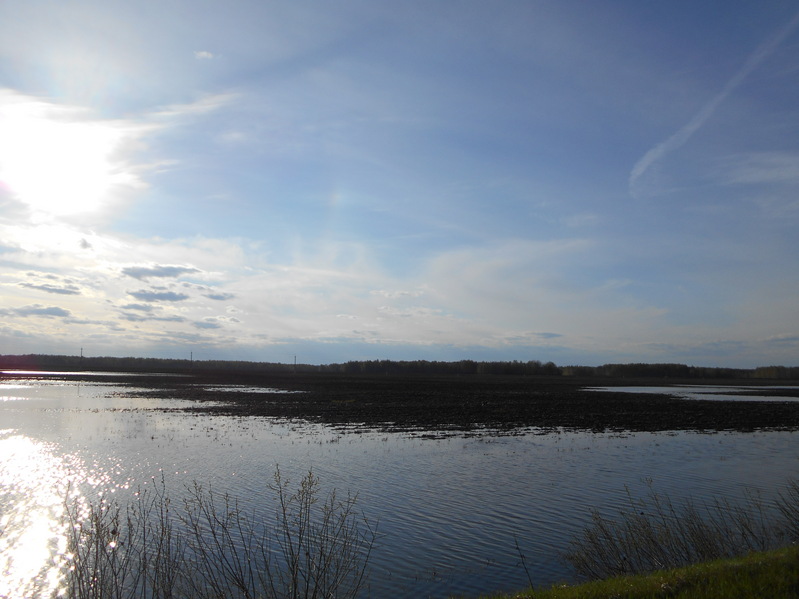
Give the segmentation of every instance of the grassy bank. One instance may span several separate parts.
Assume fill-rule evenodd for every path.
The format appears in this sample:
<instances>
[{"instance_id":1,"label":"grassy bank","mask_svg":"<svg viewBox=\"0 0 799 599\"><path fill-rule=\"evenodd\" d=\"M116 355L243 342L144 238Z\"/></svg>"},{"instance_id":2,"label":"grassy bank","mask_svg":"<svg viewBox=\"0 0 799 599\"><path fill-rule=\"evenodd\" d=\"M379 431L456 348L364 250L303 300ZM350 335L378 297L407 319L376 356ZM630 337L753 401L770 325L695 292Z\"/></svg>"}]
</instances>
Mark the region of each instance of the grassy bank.
<instances>
[{"instance_id":1,"label":"grassy bank","mask_svg":"<svg viewBox=\"0 0 799 599\"><path fill-rule=\"evenodd\" d=\"M712 561L675 569L634 576L623 576L572 586L557 586L547 589L529 590L509 595L491 595L492 599L635 599L668 598L690 599L753 598L785 599L799 597L799 547L794 545L767 552L752 553L741 557Z\"/></svg>"},{"instance_id":2,"label":"grassy bank","mask_svg":"<svg viewBox=\"0 0 799 599\"><path fill-rule=\"evenodd\" d=\"M799 481L790 480L778 494L774 504L769 507L755 492L749 492L744 500L735 503L723 498L698 503L689 499L677 503L655 491L651 483L649 497L634 498L612 518L593 511L592 523L573 539L563 557L587 583L580 585L556 585L549 589L533 589L512 595L494 595L500 597L547 599L642 598L712 598L725 597L776 598L799 597ZM517 544L523 563L524 556Z\"/></svg>"}]
</instances>

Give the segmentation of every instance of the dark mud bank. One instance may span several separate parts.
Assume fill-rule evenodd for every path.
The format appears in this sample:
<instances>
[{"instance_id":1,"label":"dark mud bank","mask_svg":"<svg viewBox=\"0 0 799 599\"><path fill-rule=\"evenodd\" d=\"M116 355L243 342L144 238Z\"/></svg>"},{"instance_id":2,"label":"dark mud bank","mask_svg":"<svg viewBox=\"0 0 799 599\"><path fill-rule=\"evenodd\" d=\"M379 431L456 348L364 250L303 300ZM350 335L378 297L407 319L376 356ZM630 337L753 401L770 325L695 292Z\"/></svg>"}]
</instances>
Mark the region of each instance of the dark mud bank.
<instances>
[{"instance_id":1,"label":"dark mud bank","mask_svg":"<svg viewBox=\"0 0 799 599\"><path fill-rule=\"evenodd\" d=\"M784 389L758 390L758 395L772 395L775 401L716 401L688 400L660 394L605 392L585 390L599 382L595 379L582 380L570 377L536 377L532 376L416 377L285 374L253 375L229 374L139 377L130 384L151 390L131 392L138 396L183 399L205 402L210 404L186 406L189 411L234 416L308 420L353 430L428 431L437 433L478 431L489 429L510 433L529 427L598 431L706 431L799 430L799 401L783 397ZM602 386L664 384L663 380L601 379ZM284 392L268 393L251 391L255 387L278 389ZM245 390L231 390L230 385L244 386Z\"/></svg>"}]
</instances>

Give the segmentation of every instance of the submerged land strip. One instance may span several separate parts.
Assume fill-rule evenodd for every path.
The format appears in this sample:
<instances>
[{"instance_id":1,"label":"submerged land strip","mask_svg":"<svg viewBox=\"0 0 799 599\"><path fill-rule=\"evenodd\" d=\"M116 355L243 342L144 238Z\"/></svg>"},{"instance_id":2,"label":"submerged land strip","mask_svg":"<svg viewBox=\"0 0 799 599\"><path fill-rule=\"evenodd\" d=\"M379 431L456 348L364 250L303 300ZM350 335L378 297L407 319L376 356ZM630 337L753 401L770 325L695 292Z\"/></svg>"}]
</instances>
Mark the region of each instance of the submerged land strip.
<instances>
[{"instance_id":1,"label":"submerged land strip","mask_svg":"<svg viewBox=\"0 0 799 599\"><path fill-rule=\"evenodd\" d=\"M786 383L757 389L757 395L773 398L766 401L728 401L684 399L672 395L591 390L597 381L568 377L479 375L438 377L430 376L384 376L329 374L265 374L198 373L185 376L136 377L134 395L147 397L194 400L184 409L193 412L245 417L266 417L317 422L356 432L366 430L427 432L440 434L491 431L509 434L534 427L542 430L567 429L599 432L622 431L705 431L799 430L799 391L785 389ZM664 381L604 379L602 385L664 385Z\"/></svg>"},{"instance_id":2,"label":"submerged land strip","mask_svg":"<svg viewBox=\"0 0 799 599\"><path fill-rule=\"evenodd\" d=\"M595 367L559 367L550 362L425 362L368 361L326 365L118 358L93 358L33 355L29 356L0 356L0 376L34 376L46 370L68 372L71 380L100 380L130 386L130 396L187 400L185 407L169 408L190 412L243 417L263 417L319 423L354 432L372 430L440 435L487 432L510 434L536 429L546 432L562 429L600 432L627 431L724 431L799 430L799 368L775 366L746 369L705 368L675 364L614 364ZM717 394L715 400L681 398L681 385L701 386ZM597 387L673 387L674 394L593 390ZM739 395L735 401L719 401L725 392ZM749 402L740 396L757 395Z\"/></svg>"}]
</instances>

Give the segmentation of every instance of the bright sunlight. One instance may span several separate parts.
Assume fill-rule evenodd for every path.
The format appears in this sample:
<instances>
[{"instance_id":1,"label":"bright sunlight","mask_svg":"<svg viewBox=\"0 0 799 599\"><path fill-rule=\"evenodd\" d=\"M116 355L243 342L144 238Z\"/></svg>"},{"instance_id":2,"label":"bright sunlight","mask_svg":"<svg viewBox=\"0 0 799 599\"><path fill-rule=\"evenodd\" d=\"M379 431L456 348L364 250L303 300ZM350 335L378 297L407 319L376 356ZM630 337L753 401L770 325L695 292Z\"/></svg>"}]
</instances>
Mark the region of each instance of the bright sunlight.
<instances>
[{"instance_id":1,"label":"bright sunlight","mask_svg":"<svg viewBox=\"0 0 799 599\"><path fill-rule=\"evenodd\" d=\"M123 147L140 133L142 129L121 121L93 119L82 109L50 103L39 99L0 90L0 104L3 108L0 118L0 183L14 199L22 202L38 215L62 216L97 211L114 198L114 193L124 188L137 187L141 183L122 157Z\"/></svg>"}]
</instances>

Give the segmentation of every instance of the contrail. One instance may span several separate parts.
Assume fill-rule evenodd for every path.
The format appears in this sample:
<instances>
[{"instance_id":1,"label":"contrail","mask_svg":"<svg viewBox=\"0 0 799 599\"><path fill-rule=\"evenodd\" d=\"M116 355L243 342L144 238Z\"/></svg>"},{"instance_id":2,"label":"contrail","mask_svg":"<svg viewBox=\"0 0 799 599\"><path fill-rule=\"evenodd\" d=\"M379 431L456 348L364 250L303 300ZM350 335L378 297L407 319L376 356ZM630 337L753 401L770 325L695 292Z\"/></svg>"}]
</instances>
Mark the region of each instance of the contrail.
<instances>
[{"instance_id":1,"label":"contrail","mask_svg":"<svg viewBox=\"0 0 799 599\"><path fill-rule=\"evenodd\" d=\"M788 37L799 24L799 12L792 19L762 44L751 54L738 72L727 82L722 91L705 104L689 122L667 139L649 150L634 166L629 177L629 192L634 197L639 197L639 180L650 167L666 155L682 146L712 115L718 107L773 50Z\"/></svg>"}]
</instances>

